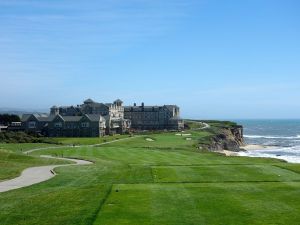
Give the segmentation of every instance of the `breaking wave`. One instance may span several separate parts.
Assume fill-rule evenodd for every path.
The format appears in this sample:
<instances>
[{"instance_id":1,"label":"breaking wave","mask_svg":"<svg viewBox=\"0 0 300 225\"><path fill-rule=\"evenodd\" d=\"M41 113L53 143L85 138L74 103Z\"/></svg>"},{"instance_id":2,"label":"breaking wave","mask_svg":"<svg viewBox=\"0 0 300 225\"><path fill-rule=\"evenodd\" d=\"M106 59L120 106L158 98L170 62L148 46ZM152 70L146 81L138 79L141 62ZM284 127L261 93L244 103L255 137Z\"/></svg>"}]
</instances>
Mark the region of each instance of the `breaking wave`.
<instances>
[{"instance_id":1,"label":"breaking wave","mask_svg":"<svg viewBox=\"0 0 300 225\"><path fill-rule=\"evenodd\" d=\"M243 152L239 152L238 155L242 156L255 157L260 157L275 158L284 160L288 162L295 163L300 163L300 146L294 146L292 147L279 147L274 149L266 150L265 149L261 150L251 150Z\"/></svg>"},{"instance_id":2,"label":"breaking wave","mask_svg":"<svg viewBox=\"0 0 300 225\"><path fill-rule=\"evenodd\" d=\"M294 136L271 136L255 135L244 135L244 137L252 139L256 138L271 139L300 139L300 135Z\"/></svg>"},{"instance_id":3,"label":"breaking wave","mask_svg":"<svg viewBox=\"0 0 300 225\"><path fill-rule=\"evenodd\" d=\"M300 120L259 120L255 121L244 121L243 124L245 128L245 132L244 135L246 144L262 145L268 148L258 148L258 150L250 150L243 152L239 152L239 155L243 155L253 157L270 157L285 160L289 162L295 162L300 163Z\"/></svg>"}]
</instances>

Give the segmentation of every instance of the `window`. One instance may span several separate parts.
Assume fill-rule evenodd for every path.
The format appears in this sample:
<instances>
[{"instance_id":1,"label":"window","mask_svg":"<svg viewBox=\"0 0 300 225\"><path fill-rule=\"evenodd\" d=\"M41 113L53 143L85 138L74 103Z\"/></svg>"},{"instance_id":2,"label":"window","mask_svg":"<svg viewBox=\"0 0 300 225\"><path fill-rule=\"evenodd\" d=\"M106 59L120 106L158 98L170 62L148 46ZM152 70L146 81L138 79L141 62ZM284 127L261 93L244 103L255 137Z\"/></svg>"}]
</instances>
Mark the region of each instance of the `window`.
<instances>
[{"instance_id":1,"label":"window","mask_svg":"<svg viewBox=\"0 0 300 225\"><path fill-rule=\"evenodd\" d=\"M54 125L54 127L59 128L61 128L62 127L62 123L60 122L56 122Z\"/></svg>"},{"instance_id":2,"label":"window","mask_svg":"<svg viewBox=\"0 0 300 225\"><path fill-rule=\"evenodd\" d=\"M89 127L89 122L83 122L80 124L82 125L80 126L84 128Z\"/></svg>"},{"instance_id":3,"label":"window","mask_svg":"<svg viewBox=\"0 0 300 225\"><path fill-rule=\"evenodd\" d=\"M21 126L21 122L13 122L12 121L11 126Z\"/></svg>"},{"instance_id":4,"label":"window","mask_svg":"<svg viewBox=\"0 0 300 225\"><path fill-rule=\"evenodd\" d=\"M30 128L36 128L36 122L34 121L29 121L28 126Z\"/></svg>"}]
</instances>

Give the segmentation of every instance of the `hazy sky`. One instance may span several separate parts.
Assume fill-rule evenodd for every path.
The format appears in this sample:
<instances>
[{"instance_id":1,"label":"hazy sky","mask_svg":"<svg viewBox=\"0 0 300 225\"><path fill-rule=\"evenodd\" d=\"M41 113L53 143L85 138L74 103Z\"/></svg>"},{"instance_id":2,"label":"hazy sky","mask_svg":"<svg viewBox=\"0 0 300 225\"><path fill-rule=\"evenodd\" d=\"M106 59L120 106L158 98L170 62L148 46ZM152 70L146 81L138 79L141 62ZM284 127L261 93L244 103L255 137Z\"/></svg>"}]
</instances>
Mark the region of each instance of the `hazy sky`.
<instances>
[{"instance_id":1,"label":"hazy sky","mask_svg":"<svg viewBox=\"0 0 300 225\"><path fill-rule=\"evenodd\" d=\"M110 102L119 97L127 104L145 102L145 104L175 104L180 105L183 117L227 119L234 118L300 118L300 0L176 0L24 0L0 0L0 109L5 107L45 109L53 105L65 105L78 104L88 97L100 102Z\"/></svg>"}]
</instances>

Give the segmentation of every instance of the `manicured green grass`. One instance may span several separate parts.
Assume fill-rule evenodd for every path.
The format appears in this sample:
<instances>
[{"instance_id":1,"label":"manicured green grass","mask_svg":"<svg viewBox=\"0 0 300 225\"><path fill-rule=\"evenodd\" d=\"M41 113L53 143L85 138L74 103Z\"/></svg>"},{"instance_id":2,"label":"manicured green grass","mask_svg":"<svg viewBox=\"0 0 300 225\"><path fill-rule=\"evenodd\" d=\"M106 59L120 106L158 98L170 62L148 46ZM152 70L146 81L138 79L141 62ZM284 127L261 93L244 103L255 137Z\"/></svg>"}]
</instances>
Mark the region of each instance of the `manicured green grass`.
<instances>
[{"instance_id":1,"label":"manicured green grass","mask_svg":"<svg viewBox=\"0 0 300 225\"><path fill-rule=\"evenodd\" d=\"M169 166L153 167L153 173L155 178L155 182L173 182L177 183L212 182L233 182L237 181L241 182L246 181L252 182L263 181L300 181L300 174L291 171L285 170L275 166L269 165L209 165L211 166L205 165L207 166Z\"/></svg>"},{"instance_id":2,"label":"manicured green grass","mask_svg":"<svg viewBox=\"0 0 300 225\"><path fill-rule=\"evenodd\" d=\"M297 224L300 220L300 216L299 212L300 208L300 187L299 183L222 183L205 184L199 183L197 184L126 184L114 185L110 195L98 216L94 224L97 225L115 225L113 224L147 225L162 224L167 225L182 224L197 225L201 224L224 225L242 225L249 224L254 225L279 224L283 225L290 224Z\"/></svg>"},{"instance_id":3,"label":"manicured green grass","mask_svg":"<svg viewBox=\"0 0 300 225\"><path fill-rule=\"evenodd\" d=\"M226 157L212 153L208 153L190 152L182 150L165 150L142 148L118 147L113 147L104 146L100 147L89 147L71 148L67 148L43 150L32 153L36 155L41 154L45 154L49 155L58 156L73 157L84 158L92 160L97 158L102 159L109 160L122 163L129 165L185 165L189 166L193 165L220 164L243 164L256 163L254 164L263 163L273 163L279 161L272 159L268 159L260 158L262 159L235 157Z\"/></svg>"},{"instance_id":4,"label":"manicured green grass","mask_svg":"<svg viewBox=\"0 0 300 225\"><path fill-rule=\"evenodd\" d=\"M146 141L146 137L142 136L96 147L88 147L86 146L73 148L69 148L62 147L58 149L53 149L37 151L32 153L36 155L45 154L71 157L73 156L81 158L94 159L98 159L96 158L120 162L129 165L139 164L144 165L188 165L211 164L242 164L275 163L279 160L263 158L259 159L255 158L235 157L224 157L223 155L209 152L200 152L191 141L187 141L181 136L176 136L175 133L166 133L162 134L159 134L148 136L156 140L152 142ZM207 135L206 132L200 133L199 131L199 136L203 136ZM196 138L196 132L191 136Z\"/></svg>"},{"instance_id":5,"label":"manicured green grass","mask_svg":"<svg viewBox=\"0 0 300 225\"><path fill-rule=\"evenodd\" d=\"M95 161L93 165L60 167L54 170L59 174L51 180L29 187L0 194L0 225L59 225L63 224L74 225L120 225L124 224L131 225L184 225L248 225L283 224L298 225L300 220L300 169L299 164L289 164L273 159L260 158L230 157L214 153L199 151L196 147L197 141L201 138L205 139L211 134L206 131L187 131L191 136L178 136L173 133L149 134L96 147L84 146L74 148L63 146L58 149L39 150L30 154L36 156L46 154L87 159ZM96 144L95 139L66 139L60 139L64 144L79 143ZM20 171L18 160L14 159L11 165L16 171ZM22 161L29 160L27 165L32 165L32 160L38 159L22 155ZM150 138L155 141L147 141L146 138ZM186 137L193 138L187 142ZM20 155L6 152L7 154ZM12 150L17 149L11 146Z\"/></svg>"},{"instance_id":6,"label":"manicured green grass","mask_svg":"<svg viewBox=\"0 0 300 225\"><path fill-rule=\"evenodd\" d=\"M44 182L48 185L38 184L31 188L25 188L21 190L17 190L10 192L0 194L0 217L1 225L23 224L30 225L48 225L77 224L92 224L96 215L97 215L100 203L104 198L110 187L110 185L71 186L65 186L65 183L60 183Z\"/></svg>"},{"instance_id":7,"label":"manicured green grass","mask_svg":"<svg viewBox=\"0 0 300 225\"><path fill-rule=\"evenodd\" d=\"M300 174L300 164L281 164L277 165L277 166L283 169L289 170L297 173Z\"/></svg>"},{"instance_id":8,"label":"manicured green grass","mask_svg":"<svg viewBox=\"0 0 300 225\"><path fill-rule=\"evenodd\" d=\"M86 137L78 138L52 138L53 141L63 144L72 145L72 144L77 145L91 145L98 144L110 141L117 140L130 137L130 135L114 135L116 136L112 136L98 137L99 138L95 137L89 138L90 137L84 138Z\"/></svg>"}]
</instances>

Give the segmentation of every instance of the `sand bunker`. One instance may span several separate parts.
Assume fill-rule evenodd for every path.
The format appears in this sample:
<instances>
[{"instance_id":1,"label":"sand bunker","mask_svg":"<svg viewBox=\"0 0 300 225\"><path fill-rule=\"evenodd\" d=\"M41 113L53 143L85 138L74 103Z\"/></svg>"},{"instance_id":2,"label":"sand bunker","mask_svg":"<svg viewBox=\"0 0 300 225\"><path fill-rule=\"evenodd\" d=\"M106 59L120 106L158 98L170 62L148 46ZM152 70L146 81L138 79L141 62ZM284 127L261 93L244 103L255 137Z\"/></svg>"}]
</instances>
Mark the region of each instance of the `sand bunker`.
<instances>
[{"instance_id":1,"label":"sand bunker","mask_svg":"<svg viewBox=\"0 0 300 225\"><path fill-rule=\"evenodd\" d=\"M191 138L186 138L187 141L191 141L193 139Z\"/></svg>"},{"instance_id":2,"label":"sand bunker","mask_svg":"<svg viewBox=\"0 0 300 225\"><path fill-rule=\"evenodd\" d=\"M178 133L174 135L181 136L191 136L192 134L181 133Z\"/></svg>"},{"instance_id":3,"label":"sand bunker","mask_svg":"<svg viewBox=\"0 0 300 225\"><path fill-rule=\"evenodd\" d=\"M147 138L144 140L148 141L153 142L154 140L150 138Z\"/></svg>"}]
</instances>

